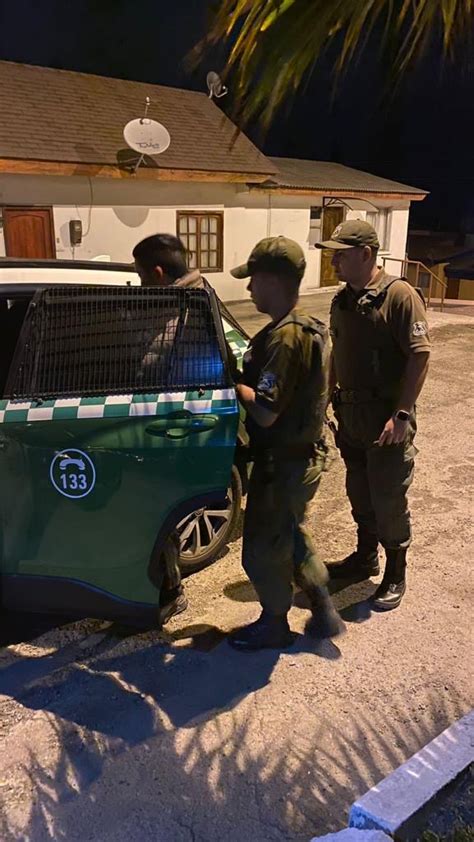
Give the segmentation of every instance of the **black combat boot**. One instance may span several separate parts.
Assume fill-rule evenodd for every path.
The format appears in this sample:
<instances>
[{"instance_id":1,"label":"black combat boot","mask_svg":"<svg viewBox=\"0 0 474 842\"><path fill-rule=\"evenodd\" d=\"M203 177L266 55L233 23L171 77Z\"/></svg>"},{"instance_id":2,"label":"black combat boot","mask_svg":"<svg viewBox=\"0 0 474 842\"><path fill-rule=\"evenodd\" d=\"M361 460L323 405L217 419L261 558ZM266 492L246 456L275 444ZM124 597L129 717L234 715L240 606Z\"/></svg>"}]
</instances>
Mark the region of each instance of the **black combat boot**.
<instances>
[{"instance_id":1,"label":"black combat boot","mask_svg":"<svg viewBox=\"0 0 474 842\"><path fill-rule=\"evenodd\" d=\"M357 532L357 548L341 562L327 565L328 572L332 580L347 579L354 581L362 581L373 576L377 576L380 572L377 549L378 545L377 536L359 525Z\"/></svg>"},{"instance_id":2,"label":"black combat boot","mask_svg":"<svg viewBox=\"0 0 474 842\"><path fill-rule=\"evenodd\" d=\"M322 639L334 637L339 635L345 631L345 626L333 604L328 591L326 587L313 587L305 591L311 602L312 617L306 623L305 630L310 636Z\"/></svg>"},{"instance_id":3,"label":"black combat boot","mask_svg":"<svg viewBox=\"0 0 474 842\"><path fill-rule=\"evenodd\" d=\"M386 555L387 559L385 573L382 581L375 592L372 598L372 604L374 608L381 610L391 610L397 608L400 604L406 590L406 549L386 549Z\"/></svg>"},{"instance_id":4,"label":"black combat boot","mask_svg":"<svg viewBox=\"0 0 474 842\"><path fill-rule=\"evenodd\" d=\"M245 651L254 651L265 648L275 648L277 649L289 647L293 644L295 638L290 630L286 614L282 615L271 615L263 611L260 618L256 621L233 632L228 637L228 642L233 648Z\"/></svg>"}]
</instances>

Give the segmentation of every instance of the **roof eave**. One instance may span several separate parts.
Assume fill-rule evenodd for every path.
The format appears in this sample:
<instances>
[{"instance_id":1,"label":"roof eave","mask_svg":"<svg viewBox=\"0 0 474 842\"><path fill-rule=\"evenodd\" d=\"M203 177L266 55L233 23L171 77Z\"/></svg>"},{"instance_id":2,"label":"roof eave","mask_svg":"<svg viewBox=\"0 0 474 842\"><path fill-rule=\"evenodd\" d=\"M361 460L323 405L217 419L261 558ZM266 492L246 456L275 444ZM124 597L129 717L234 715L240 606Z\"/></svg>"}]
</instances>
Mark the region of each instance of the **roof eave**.
<instances>
[{"instance_id":1,"label":"roof eave","mask_svg":"<svg viewBox=\"0 0 474 842\"><path fill-rule=\"evenodd\" d=\"M135 173L129 169L105 163L90 163L0 158L0 173L32 175L77 176L85 176L109 178L170 181L179 181L247 183L250 181L255 184L266 181L272 175L271 171L259 173L235 170L224 171L216 170L207 170L164 167L140 167Z\"/></svg>"},{"instance_id":2,"label":"roof eave","mask_svg":"<svg viewBox=\"0 0 474 842\"><path fill-rule=\"evenodd\" d=\"M297 187L278 184L277 185L269 184L264 181L259 183L248 183L249 188L260 191L264 190L270 192L281 195L305 195L323 197L356 198L363 198L369 196L376 198L390 198L399 200L422 201L430 193L421 191L416 192L400 191L365 190L361 189L357 190L349 190L325 188L321 187L316 188L308 187Z\"/></svg>"}]
</instances>

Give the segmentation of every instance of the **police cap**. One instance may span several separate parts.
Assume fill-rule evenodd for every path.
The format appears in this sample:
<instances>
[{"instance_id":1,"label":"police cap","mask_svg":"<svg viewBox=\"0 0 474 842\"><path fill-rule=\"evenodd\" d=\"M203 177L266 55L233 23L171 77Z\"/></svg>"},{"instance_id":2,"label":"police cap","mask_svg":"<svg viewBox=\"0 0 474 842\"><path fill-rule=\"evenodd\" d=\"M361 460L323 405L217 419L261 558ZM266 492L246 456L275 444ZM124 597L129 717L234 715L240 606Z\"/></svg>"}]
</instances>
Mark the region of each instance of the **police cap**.
<instances>
[{"instance_id":1,"label":"police cap","mask_svg":"<svg viewBox=\"0 0 474 842\"><path fill-rule=\"evenodd\" d=\"M321 248L325 248L337 250L347 248L351 248L359 246L369 246L378 250L380 246L377 233L373 227L367 222L360 220L347 220L336 227L329 240L317 243L316 247Z\"/></svg>"},{"instance_id":2,"label":"police cap","mask_svg":"<svg viewBox=\"0 0 474 842\"><path fill-rule=\"evenodd\" d=\"M262 239L253 249L246 263L231 270L232 276L239 279L247 278L258 271L268 272L277 271L288 271L296 275L300 280L303 276L306 266L303 250L297 242L293 240L280 235L280 236Z\"/></svg>"}]
</instances>

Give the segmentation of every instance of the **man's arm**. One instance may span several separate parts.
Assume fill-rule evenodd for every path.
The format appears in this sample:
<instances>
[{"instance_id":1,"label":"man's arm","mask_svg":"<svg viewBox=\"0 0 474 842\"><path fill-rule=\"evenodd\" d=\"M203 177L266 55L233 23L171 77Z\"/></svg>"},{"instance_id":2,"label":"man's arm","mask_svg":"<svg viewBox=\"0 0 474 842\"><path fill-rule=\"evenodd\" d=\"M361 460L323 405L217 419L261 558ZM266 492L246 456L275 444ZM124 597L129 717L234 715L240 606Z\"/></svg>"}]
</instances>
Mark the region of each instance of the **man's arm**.
<instances>
[{"instance_id":1,"label":"man's arm","mask_svg":"<svg viewBox=\"0 0 474 842\"><path fill-rule=\"evenodd\" d=\"M408 360L402 384L402 390L400 400L398 405L396 411L403 410L411 412L422 389L428 372L430 354L426 351L411 354Z\"/></svg>"},{"instance_id":2,"label":"man's arm","mask_svg":"<svg viewBox=\"0 0 474 842\"><path fill-rule=\"evenodd\" d=\"M327 406L329 406L331 402L334 391L337 384L337 378L335 368L334 353L335 352L331 351L329 360L328 369L328 391Z\"/></svg>"},{"instance_id":3,"label":"man's arm","mask_svg":"<svg viewBox=\"0 0 474 842\"><path fill-rule=\"evenodd\" d=\"M409 355L404 375L400 399L393 416L400 410L411 412L422 389L428 371L429 361L429 352L421 351ZM400 420L392 416L387 422L377 442L378 446L402 443L405 439L409 422Z\"/></svg>"},{"instance_id":4,"label":"man's arm","mask_svg":"<svg viewBox=\"0 0 474 842\"><path fill-rule=\"evenodd\" d=\"M294 324L289 324L272 332L266 343L264 356L261 362L261 367L258 382L254 388L244 383L237 384L236 389L237 396L250 416L260 427L265 428L271 427L290 404L293 397L297 382L302 359L301 352L301 328Z\"/></svg>"},{"instance_id":5,"label":"man's arm","mask_svg":"<svg viewBox=\"0 0 474 842\"><path fill-rule=\"evenodd\" d=\"M273 412L257 403L255 390L244 384L241 383L236 385L236 391L238 398L248 413L259 426L266 428L272 426L278 417L278 413Z\"/></svg>"}]
</instances>

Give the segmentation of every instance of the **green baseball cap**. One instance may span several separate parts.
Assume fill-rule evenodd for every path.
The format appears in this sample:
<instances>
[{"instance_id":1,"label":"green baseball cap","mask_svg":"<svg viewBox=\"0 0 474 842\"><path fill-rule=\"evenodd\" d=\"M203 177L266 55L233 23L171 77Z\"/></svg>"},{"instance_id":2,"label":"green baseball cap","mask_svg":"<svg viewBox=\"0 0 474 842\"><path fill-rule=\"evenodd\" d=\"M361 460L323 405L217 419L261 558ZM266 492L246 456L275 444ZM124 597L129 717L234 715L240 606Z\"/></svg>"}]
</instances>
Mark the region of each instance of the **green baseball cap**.
<instances>
[{"instance_id":1,"label":"green baseball cap","mask_svg":"<svg viewBox=\"0 0 474 842\"><path fill-rule=\"evenodd\" d=\"M373 227L368 222L358 220L348 220L338 225L331 235L330 239L316 244L316 248L324 248L337 250L347 248L351 248L359 246L369 246L378 249L380 246L377 233Z\"/></svg>"},{"instance_id":2,"label":"green baseball cap","mask_svg":"<svg viewBox=\"0 0 474 842\"><path fill-rule=\"evenodd\" d=\"M266 271L270 272L276 269L289 268L296 271L302 279L306 266L306 262L303 251L299 244L295 241L280 235L276 237L264 238L254 247L246 263L231 270L233 278L242 279L248 277L257 271Z\"/></svg>"}]
</instances>

